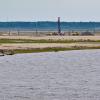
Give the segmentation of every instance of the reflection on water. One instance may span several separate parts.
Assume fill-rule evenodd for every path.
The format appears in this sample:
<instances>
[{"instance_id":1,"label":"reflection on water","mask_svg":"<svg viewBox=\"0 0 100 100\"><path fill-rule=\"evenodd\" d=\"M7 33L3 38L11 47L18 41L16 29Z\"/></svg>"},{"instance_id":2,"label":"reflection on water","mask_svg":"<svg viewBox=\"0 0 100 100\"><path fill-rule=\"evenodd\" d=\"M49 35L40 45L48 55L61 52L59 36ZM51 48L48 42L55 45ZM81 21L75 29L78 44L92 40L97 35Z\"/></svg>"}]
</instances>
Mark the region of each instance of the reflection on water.
<instances>
[{"instance_id":1,"label":"reflection on water","mask_svg":"<svg viewBox=\"0 0 100 100\"><path fill-rule=\"evenodd\" d=\"M99 100L100 98L100 50L86 50L82 51L77 50L79 51L56 52L48 53L20 54L16 54L18 55L0 57L0 100Z\"/></svg>"}]
</instances>

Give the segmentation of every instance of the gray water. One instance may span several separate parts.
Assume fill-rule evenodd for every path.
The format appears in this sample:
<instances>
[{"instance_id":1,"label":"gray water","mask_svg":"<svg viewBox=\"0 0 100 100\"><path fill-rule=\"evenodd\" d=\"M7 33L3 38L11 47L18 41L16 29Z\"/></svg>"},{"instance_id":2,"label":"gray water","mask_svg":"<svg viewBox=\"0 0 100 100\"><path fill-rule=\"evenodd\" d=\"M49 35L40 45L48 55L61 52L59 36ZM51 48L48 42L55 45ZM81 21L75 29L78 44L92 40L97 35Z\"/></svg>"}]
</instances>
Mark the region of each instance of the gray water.
<instances>
[{"instance_id":1,"label":"gray water","mask_svg":"<svg viewBox=\"0 0 100 100\"><path fill-rule=\"evenodd\" d=\"M0 100L100 100L100 50L80 50L76 51L58 52L41 53L27 54L16 54L18 55L0 57Z\"/></svg>"}]
</instances>

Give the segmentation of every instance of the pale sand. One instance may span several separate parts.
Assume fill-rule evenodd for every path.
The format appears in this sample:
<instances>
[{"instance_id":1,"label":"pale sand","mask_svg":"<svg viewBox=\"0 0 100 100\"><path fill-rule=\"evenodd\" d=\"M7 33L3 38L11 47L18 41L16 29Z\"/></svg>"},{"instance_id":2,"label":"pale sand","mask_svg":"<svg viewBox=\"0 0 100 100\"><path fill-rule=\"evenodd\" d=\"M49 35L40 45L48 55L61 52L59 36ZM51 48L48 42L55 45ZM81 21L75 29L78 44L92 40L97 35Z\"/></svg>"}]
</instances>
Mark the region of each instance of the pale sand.
<instances>
[{"instance_id":1,"label":"pale sand","mask_svg":"<svg viewBox=\"0 0 100 100\"><path fill-rule=\"evenodd\" d=\"M39 37L31 36L0 36L0 39L27 39L38 40L42 39L46 40L50 39L57 40L73 40L71 39L76 40L81 40L79 39L85 40L89 40L87 39L92 40L100 40L100 36L40 36L42 37L38 36Z\"/></svg>"},{"instance_id":2,"label":"pale sand","mask_svg":"<svg viewBox=\"0 0 100 100\"><path fill-rule=\"evenodd\" d=\"M80 43L72 43L68 44L67 42L67 44L63 43L64 44L60 43L62 44L58 43L51 43L53 44L49 43L26 43L22 44L4 44L0 45L0 49L28 49L41 48L51 48L55 47L64 48L71 48L76 46L79 47L100 47L100 44L96 44L90 43L92 44L88 43L84 44Z\"/></svg>"}]
</instances>

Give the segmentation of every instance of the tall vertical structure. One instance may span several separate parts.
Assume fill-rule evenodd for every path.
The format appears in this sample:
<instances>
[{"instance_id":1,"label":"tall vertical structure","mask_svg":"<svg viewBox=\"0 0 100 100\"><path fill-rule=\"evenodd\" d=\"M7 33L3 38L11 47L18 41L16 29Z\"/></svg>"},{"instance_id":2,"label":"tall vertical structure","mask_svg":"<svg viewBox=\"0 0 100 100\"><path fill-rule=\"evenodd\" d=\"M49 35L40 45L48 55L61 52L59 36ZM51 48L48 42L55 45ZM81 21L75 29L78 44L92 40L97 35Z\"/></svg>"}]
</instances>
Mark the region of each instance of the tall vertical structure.
<instances>
[{"instance_id":1,"label":"tall vertical structure","mask_svg":"<svg viewBox=\"0 0 100 100\"><path fill-rule=\"evenodd\" d=\"M60 17L58 17L58 34L61 35L61 28Z\"/></svg>"},{"instance_id":2,"label":"tall vertical structure","mask_svg":"<svg viewBox=\"0 0 100 100\"><path fill-rule=\"evenodd\" d=\"M35 22L36 31L36 35L38 35L37 23L39 22Z\"/></svg>"}]
</instances>

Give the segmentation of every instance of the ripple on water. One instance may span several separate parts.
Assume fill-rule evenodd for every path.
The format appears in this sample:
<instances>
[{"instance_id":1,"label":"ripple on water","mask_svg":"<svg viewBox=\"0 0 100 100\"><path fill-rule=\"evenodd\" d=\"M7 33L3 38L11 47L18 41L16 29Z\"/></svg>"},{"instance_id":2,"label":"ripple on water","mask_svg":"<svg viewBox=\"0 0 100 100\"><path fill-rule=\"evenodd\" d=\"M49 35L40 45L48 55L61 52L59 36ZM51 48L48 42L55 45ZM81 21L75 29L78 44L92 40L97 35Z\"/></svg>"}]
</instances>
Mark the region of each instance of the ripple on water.
<instances>
[{"instance_id":1,"label":"ripple on water","mask_svg":"<svg viewBox=\"0 0 100 100\"><path fill-rule=\"evenodd\" d=\"M75 50L77 51L57 52L40 53L28 54L20 54L9 56L0 57L0 100L99 100L100 98L100 50Z\"/></svg>"}]
</instances>

